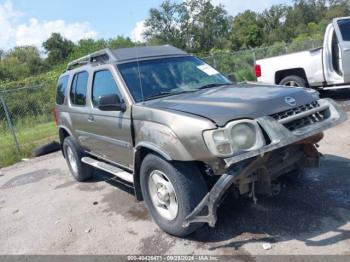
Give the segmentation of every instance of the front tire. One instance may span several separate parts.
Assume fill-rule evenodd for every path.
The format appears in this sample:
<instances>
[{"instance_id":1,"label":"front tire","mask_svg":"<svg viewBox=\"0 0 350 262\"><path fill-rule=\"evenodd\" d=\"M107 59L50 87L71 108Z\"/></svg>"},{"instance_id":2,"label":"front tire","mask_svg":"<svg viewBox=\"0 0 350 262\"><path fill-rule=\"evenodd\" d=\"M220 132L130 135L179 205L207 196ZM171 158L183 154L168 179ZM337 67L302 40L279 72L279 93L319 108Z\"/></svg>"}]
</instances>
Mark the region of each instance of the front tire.
<instances>
[{"instance_id":1,"label":"front tire","mask_svg":"<svg viewBox=\"0 0 350 262\"><path fill-rule=\"evenodd\" d=\"M288 76L282 79L279 84L282 85L294 87L308 87L307 81L303 78L295 75L290 75L292 76Z\"/></svg>"},{"instance_id":2,"label":"front tire","mask_svg":"<svg viewBox=\"0 0 350 262\"><path fill-rule=\"evenodd\" d=\"M184 228L182 225L185 219L193 210L205 196L208 191L204 180L198 168L193 163L183 163L177 162L171 163L158 156L153 154L149 154L144 159L141 166L140 174L141 190L147 207L152 217L161 229L172 235L183 237L190 234L202 226L204 223L193 223L189 226Z\"/></svg>"},{"instance_id":3,"label":"front tire","mask_svg":"<svg viewBox=\"0 0 350 262\"><path fill-rule=\"evenodd\" d=\"M85 181L92 177L93 176L94 168L86 164L81 161L81 158L84 157L84 153L76 143L71 137L66 137L63 143L63 150L65 158L71 173L76 180L80 182Z\"/></svg>"}]
</instances>

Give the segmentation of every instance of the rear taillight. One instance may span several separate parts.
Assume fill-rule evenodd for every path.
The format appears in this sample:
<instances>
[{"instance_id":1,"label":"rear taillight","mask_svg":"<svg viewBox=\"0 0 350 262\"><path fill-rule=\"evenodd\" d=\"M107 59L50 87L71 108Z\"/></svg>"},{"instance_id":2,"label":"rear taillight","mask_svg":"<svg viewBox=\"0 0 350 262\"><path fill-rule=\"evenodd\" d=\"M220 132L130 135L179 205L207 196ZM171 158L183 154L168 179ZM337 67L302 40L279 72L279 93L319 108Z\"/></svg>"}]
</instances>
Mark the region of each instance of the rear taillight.
<instances>
[{"instance_id":1,"label":"rear taillight","mask_svg":"<svg viewBox=\"0 0 350 262\"><path fill-rule=\"evenodd\" d=\"M56 107L55 106L53 109L54 118L56 125L57 127L58 125L57 111Z\"/></svg>"},{"instance_id":2,"label":"rear taillight","mask_svg":"<svg viewBox=\"0 0 350 262\"><path fill-rule=\"evenodd\" d=\"M261 66L257 64L255 66L255 74L258 79L259 76L260 78L262 74L261 73Z\"/></svg>"}]
</instances>

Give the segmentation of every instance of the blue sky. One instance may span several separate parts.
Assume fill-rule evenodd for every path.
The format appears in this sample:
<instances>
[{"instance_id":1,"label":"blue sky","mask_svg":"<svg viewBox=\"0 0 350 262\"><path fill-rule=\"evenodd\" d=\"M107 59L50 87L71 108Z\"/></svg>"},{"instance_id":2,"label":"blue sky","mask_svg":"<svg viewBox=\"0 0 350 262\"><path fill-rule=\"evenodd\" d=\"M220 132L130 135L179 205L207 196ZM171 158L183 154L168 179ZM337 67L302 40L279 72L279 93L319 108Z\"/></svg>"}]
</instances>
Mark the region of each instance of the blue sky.
<instances>
[{"instance_id":1,"label":"blue sky","mask_svg":"<svg viewBox=\"0 0 350 262\"><path fill-rule=\"evenodd\" d=\"M52 32L57 31L73 41L77 41L82 38L110 38L119 35L129 36L137 40L142 40L143 21L148 17L150 7L157 7L161 4L162 0L57 0L0 0L0 48L7 49L17 45L26 45L31 44L40 47L40 43L46 39ZM252 9L256 11L261 11L269 7L273 4L284 3L290 3L292 0L212 0L213 4L224 4L231 15L234 15L247 9Z\"/></svg>"}]
</instances>

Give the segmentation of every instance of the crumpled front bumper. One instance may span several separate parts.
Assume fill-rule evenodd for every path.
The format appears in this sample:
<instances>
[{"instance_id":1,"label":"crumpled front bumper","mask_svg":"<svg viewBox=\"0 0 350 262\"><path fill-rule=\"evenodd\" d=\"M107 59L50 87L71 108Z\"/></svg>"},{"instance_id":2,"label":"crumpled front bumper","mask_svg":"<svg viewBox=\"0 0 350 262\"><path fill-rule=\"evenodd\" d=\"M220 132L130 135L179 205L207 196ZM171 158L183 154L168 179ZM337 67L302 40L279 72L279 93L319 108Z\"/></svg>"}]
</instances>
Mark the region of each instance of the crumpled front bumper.
<instances>
[{"instance_id":1,"label":"crumpled front bumper","mask_svg":"<svg viewBox=\"0 0 350 262\"><path fill-rule=\"evenodd\" d=\"M332 99L319 99L320 107L327 111L327 118L322 121L298 129L294 131L290 131L283 125L283 121L278 121L269 116L266 116L256 119L269 137L271 142L260 149L252 151L232 157L224 159L227 168L226 173L221 176L209 192L191 213L186 218L183 225L185 227L194 222L205 222L214 227L217 220L216 210L225 192L231 187L234 182L243 177L256 171L269 160L269 154L264 154L288 145L296 143L321 133L329 128L337 125L347 120L347 115ZM294 117L306 116L311 112L307 111ZM238 162L242 163L239 165L233 165ZM207 210L207 214L203 214L204 210Z\"/></svg>"},{"instance_id":2,"label":"crumpled front bumper","mask_svg":"<svg viewBox=\"0 0 350 262\"><path fill-rule=\"evenodd\" d=\"M264 130L269 137L271 141L271 143L257 150L247 152L247 153L224 159L227 168L228 167L237 162L263 154L285 146L291 144L295 143L322 132L347 120L347 114L331 99L326 98L318 100L321 106L328 109L329 114L328 118L320 122L298 129L294 131L290 131L282 124L270 116L266 116L256 119L260 125ZM308 111L304 113L307 115Z\"/></svg>"}]
</instances>

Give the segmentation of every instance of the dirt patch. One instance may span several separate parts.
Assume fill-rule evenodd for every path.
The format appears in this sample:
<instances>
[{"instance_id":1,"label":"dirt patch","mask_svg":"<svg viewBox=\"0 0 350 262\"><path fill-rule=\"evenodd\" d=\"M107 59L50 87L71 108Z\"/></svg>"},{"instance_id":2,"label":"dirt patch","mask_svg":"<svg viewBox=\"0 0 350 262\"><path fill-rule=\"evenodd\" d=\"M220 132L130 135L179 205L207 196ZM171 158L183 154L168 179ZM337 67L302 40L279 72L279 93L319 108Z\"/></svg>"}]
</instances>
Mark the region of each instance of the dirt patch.
<instances>
[{"instance_id":1,"label":"dirt patch","mask_svg":"<svg viewBox=\"0 0 350 262\"><path fill-rule=\"evenodd\" d=\"M176 238L172 237L170 237L166 234L165 233L160 231L161 230L157 230L155 234L153 236L145 238L141 240L141 247L140 249L142 254L167 254L167 253L172 246L174 246L175 242L176 242Z\"/></svg>"},{"instance_id":2,"label":"dirt patch","mask_svg":"<svg viewBox=\"0 0 350 262\"><path fill-rule=\"evenodd\" d=\"M59 169L54 169L50 170L46 169L41 169L39 170L22 174L15 177L11 179L3 185L0 188L1 189L7 189L25 185L38 182L53 175L57 175L61 173Z\"/></svg>"},{"instance_id":3,"label":"dirt patch","mask_svg":"<svg viewBox=\"0 0 350 262\"><path fill-rule=\"evenodd\" d=\"M134 196L129 194L125 192L120 191L116 189L115 191L109 193L104 195L102 201L99 202L107 205L107 209L106 207L102 212L119 214L122 212L126 212L129 208L134 206L137 204L137 200L135 200Z\"/></svg>"},{"instance_id":4,"label":"dirt patch","mask_svg":"<svg viewBox=\"0 0 350 262\"><path fill-rule=\"evenodd\" d=\"M138 204L138 205L134 207L129 209L127 212L127 217L135 221L140 220L150 220L150 217L147 209L143 204L139 203Z\"/></svg>"}]
</instances>

